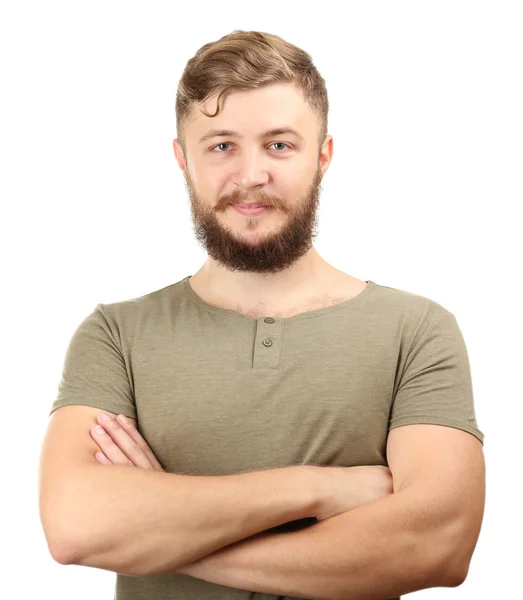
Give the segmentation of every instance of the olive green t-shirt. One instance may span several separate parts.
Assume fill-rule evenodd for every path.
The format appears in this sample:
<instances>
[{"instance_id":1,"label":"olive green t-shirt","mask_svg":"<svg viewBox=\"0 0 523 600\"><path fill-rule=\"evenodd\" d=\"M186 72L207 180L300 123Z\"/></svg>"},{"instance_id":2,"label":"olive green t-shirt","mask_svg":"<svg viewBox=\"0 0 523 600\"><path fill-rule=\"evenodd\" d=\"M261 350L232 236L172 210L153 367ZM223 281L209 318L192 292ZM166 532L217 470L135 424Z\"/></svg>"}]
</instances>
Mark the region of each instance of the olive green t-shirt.
<instances>
[{"instance_id":1,"label":"olive green t-shirt","mask_svg":"<svg viewBox=\"0 0 523 600\"><path fill-rule=\"evenodd\" d=\"M138 428L167 472L196 475L222 475L303 464L326 466L387 465L386 437L391 428L414 423L436 424L461 429L484 441L476 422L470 368L465 342L454 315L432 299L370 281L359 295L339 303L286 318L252 318L235 311L209 305L192 290L188 276L178 282L135 299L98 305L78 326L69 343L57 395L50 412L65 405L87 405L136 418ZM116 574L116 600L274 600L280 596L233 589L176 573L134 577Z\"/></svg>"}]
</instances>

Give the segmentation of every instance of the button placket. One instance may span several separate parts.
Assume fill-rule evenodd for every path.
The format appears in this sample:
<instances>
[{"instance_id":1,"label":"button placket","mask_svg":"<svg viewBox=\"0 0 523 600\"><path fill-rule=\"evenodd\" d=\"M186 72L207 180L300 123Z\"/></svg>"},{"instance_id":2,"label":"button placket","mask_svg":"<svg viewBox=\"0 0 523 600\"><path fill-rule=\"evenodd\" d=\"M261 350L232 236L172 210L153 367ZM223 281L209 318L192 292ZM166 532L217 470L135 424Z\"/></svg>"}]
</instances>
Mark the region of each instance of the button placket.
<instances>
[{"instance_id":1,"label":"button placket","mask_svg":"<svg viewBox=\"0 0 523 600\"><path fill-rule=\"evenodd\" d=\"M266 317L258 321L257 338L255 348L257 347L258 351L255 350L253 361L253 368L277 368L279 364L281 351L283 322L271 317Z\"/></svg>"},{"instance_id":2,"label":"button placket","mask_svg":"<svg viewBox=\"0 0 523 600\"><path fill-rule=\"evenodd\" d=\"M272 346L272 342L273 343L271 338L265 338L262 343L265 347L269 347ZM273 324L275 321L276 320L270 317L266 317L265 319L264 317L264 322L269 324Z\"/></svg>"}]
</instances>

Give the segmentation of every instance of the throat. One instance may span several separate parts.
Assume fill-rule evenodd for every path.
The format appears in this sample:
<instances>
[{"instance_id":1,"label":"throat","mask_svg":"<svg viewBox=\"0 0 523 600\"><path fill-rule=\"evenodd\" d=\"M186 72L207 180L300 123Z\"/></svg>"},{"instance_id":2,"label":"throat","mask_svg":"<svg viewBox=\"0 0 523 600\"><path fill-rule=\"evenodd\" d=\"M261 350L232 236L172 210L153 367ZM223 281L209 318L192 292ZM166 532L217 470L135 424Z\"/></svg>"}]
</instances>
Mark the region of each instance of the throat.
<instances>
[{"instance_id":1,"label":"throat","mask_svg":"<svg viewBox=\"0 0 523 600\"><path fill-rule=\"evenodd\" d=\"M253 304L239 303L225 298L217 298L207 289L191 279L189 283L194 291L203 301L212 306L235 311L247 317L256 319L265 317L282 318L289 318L304 313L336 305L360 294L368 284L345 273L338 271L338 275L334 278L321 290L314 290L308 295L294 301L276 302L269 302L261 300Z\"/></svg>"},{"instance_id":2,"label":"throat","mask_svg":"<svg viewBox=\"0 0 523 600\"><path fill-rule=\"evenodd\" d=\"M262 318L267 316L271 316L275 318L289 318L296 315L332 306L353 298L360 294L365 288L368 285L366 281L359 280L344 274L346 276L330 289L321 293L312 295L307 297L301 302L296 302L292 305L287 304L269 305L261 301L250 307L237 305L231 310L235 310L251 318Z\"/></svg>"}]
</instances>

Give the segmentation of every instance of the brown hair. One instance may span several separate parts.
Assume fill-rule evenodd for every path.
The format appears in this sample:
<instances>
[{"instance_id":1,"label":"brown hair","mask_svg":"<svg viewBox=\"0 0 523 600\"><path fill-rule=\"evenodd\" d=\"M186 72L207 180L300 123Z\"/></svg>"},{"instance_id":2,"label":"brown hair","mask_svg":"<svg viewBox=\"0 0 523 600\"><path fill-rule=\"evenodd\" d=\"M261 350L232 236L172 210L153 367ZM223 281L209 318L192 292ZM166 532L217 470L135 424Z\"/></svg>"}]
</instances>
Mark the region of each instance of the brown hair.
<instances>
[{"instance_id":1,"label":"brown hair","mask_svg":"<svg viewBox=\"0 0 523 600\"><path fill-rule=\"evenodd\" d=\"M185 155L186 149L183 127L195 103L199 103L218 93L216 114L211 115L202 110L207 117L214 117L220 112L220 101L233 91L254 89L267 85L278 83L291 83L301 90L304 98L319 116L321 125L318 146L319 151L327 135L328 113L328 97L324 79L315 67L309 54L278 36L264 32L236 30L216 41L203 45L187 63L178 85L176 100L177 135Z\"/></svg>"}]
</instances>

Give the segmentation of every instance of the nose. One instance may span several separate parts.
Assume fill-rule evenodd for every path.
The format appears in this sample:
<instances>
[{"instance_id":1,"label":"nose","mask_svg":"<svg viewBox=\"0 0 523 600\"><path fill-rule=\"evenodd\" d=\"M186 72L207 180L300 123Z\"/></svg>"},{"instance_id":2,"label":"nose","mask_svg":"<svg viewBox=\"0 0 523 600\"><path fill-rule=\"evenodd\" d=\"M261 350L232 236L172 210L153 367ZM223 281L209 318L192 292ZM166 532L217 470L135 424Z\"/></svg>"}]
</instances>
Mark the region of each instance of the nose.
<instances>
[{"instance_id":1,"label":"nose","mask_svg":"<svg viewBox=\"0 0 523 600\"><path fill-rule=\"evenodd\" d=\"M244 153L243 156L238 156L236 160L234 174L232 180L241 189L246 190L267 184L269 177L265 160L261 157L255 149L252 152Z\"/></svg>"}]
</instances>

